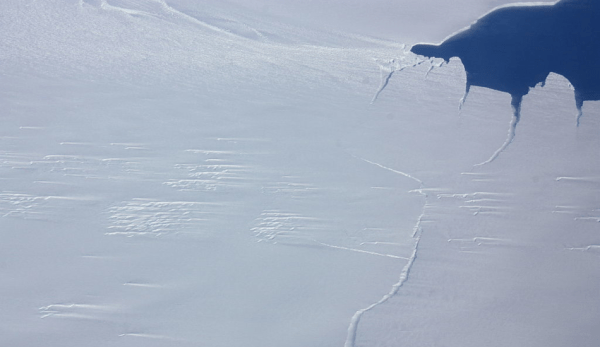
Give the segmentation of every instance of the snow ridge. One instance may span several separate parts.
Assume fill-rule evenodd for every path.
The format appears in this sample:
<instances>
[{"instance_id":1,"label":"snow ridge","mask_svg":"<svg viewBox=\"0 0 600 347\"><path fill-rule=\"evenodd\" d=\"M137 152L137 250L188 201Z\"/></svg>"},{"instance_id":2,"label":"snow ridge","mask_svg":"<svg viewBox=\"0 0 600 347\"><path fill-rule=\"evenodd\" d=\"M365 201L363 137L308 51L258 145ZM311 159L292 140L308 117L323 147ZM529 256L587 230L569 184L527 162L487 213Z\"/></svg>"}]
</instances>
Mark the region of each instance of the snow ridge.
<instances>
[{"instance_id":1,"label":"snow ridge","mask_svg":"<svg viewBox=\"0 0 600 347\"><path fill-rule=\"evenodd\" d=\"M421 239L422 231L421 225L425 215L425 211L428 206L428 194L424 192L425 186L421 180L409 174L387 167L383 165L360 157L354 156L358 159L379 167L383 169L411 179L419 184L419 188L413 191L418 193L426 199L421 213L418 218L413 229L414 248L406 264L402 270L398 281L392 286L391 290L378 301L365 308L358 310L351 319L344 347L355 347L358 326L363 315L367 312L385 303L397 294L399 290L408 278L413 265L417 257L418 247Z\"/></svg>"},{"instance_id":2,"label":"snow ridge","mask_svg":"<svg viewBox=\"0 0 600 347\"><path fill-rule=\"evenodd\" d=\"M141 16L168 19L169 17L178 18L188 22L224 35L232 37L242 37L222 28L210 24L176 9L163 0L150 0L150 3L154 4L160 8L154 13L143 10L132 9L121 6L113 5L106 0L101 0L99 6L102 10L119 11L129 16ZM254 31L257 36L264 38L262 34L251 27L250 30ZM84 1L80 1L79 5L82 9ZM140 4L134 3L135 6Z\"/></svg>"}]
</instances>

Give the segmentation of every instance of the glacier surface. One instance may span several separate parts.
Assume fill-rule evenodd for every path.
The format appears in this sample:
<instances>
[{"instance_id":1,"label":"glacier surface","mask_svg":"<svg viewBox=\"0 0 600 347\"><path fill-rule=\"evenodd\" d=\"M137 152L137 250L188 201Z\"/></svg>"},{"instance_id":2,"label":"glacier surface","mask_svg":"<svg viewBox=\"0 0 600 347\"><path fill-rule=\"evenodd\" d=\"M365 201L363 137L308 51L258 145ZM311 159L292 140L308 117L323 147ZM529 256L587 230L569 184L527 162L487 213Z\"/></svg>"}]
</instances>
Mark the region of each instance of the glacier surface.
<instances>
[{"instance_id":1,"label":"glacier surface","mask_svg":"<svg viewBox=\"0 0 600 347\"><path fill-rule=\"evenodd\" d=\"M395 17L378 16L394 5L391 1L374 1L369 8L370 18L353 23L366 10L362 2L328 1L314 7L299 1L84 0L6 1L1 2L0 71L0 102L3 106L0 144L0 344L14 346L405 346L565 346L594 346L598 339L600 270L598 260L600 207L599 106L593 102L585 104L586 119L578 128L570 121L572 92L563 76L551 74L545 86L533 88L523 101L519 136L498 160L481 167L472 166L490 156L502 140L510 111L505 94L475 87L458 115L455 104L463 94L466 76L459 60L435 68L409 55L406 44L439 37L448 26L409 29L417 20L402 22L398 34L390 34ZM466 12L429 1L417 6L406 0L395 13L406 16L457 14L449 26L463 27L467 16L492 8L499 2L464 1ZM437 4L439 12L424 9Z\"/></svg>"}]
</instances>

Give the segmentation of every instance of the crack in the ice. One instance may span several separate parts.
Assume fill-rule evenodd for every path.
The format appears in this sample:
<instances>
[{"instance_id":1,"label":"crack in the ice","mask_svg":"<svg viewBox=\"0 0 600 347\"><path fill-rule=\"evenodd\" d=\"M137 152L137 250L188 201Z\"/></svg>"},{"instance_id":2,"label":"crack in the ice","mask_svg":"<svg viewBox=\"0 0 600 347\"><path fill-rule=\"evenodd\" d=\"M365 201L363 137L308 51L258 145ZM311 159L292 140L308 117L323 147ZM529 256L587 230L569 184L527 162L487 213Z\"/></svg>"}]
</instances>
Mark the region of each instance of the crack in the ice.
<instances>
[{"instance_id":1,"label":"crack in the ice","mask_svg":"<svg viewBox=\"0 0 600 347\"><path fill-rule=\"evenodd\" d=\"M425 79L426 78L429 76L430 72L434 70L434 68L440 68L446 63L443 59L439 62L437 64L435 63L434 62L435 59L430 59L429 62L430 62L430 66L427 71L425 75Z\"/></svg>"},{"instance_id":2,"label":"crack in the ice","mask_svg":"<svg viewBox=\"0 0 600 347\"><path fill-rule=\"evenodd\" d=\"M511 105L513 109L513 117L512 117L508 133L507 138L501 147L495 151L495 153L487 160L478 164L475 164L474 167L481 166L488 164L494 161L501 153L505 151L508 146L512 143L515 137L517 124L519 123L522 98L522 95L512 95Z\"/></svg>"},{"instance_id":3,"label":"crack in the ice","mask_svg":"<svg viewBox=\"0 0 600 347\"><path fill-rule=\"evenodd\" d=\"M385 88L388 84L392 76L396 71L394 68L390 68L390 70L388 74L384 78L383 69L384 68L380 68L380 70L382 77L382 81L379 88L371 101L372 105L377 99L379 95ZM393 58L390 62L392 65L394 62Z\"/></svg>"},{"instance_id":4,"label":"crack in the ice","mask_svg":"<svg viewBox=\"0 0 600 347\"><path fill-rule=\"evenodd\" d=\"M379 167L385 170L398 174L415 181L420 184L420 188L423 188L423 182L419 179L407 173L390 168L378 163L353 155L351 155L355 158Z\"/></svg>"},{"instance_id":5,"label":"crack in the ice","mask_svg":"<svg viewBox=\"0 0 600 347\"><path fill-rule=\"evenodd\" d=\"M376 252L326 243L309 236L306 232L312 229L322 229L327 228L320 219L301 215L301 214L285 212L277 210L264 210L260 217L258 225L250 230L259 238L259 242L264 240L278 243L279 237L284 237L289 240L291 239L303 241L309 241L324 247L339 250L348 251L383 257L408 260L408 258L390 254ZM304 222L299 225L299 221Z\"/></svg>"},{"instance_id":6,"label":"crack in the ice","mask_svg":"<svg viewBox=\"0 0 600 347\"><path fill-rule=\"evenodd\" d=\"M344 347L355 347L358 327L363 315L367 312L385 303L397 294L399 290L407 280L411 270L417 257L417 253L422 233L422 223L425 215L425 211L428 206L428 195L425 191L425 186L421 180L407 173L393 169L378 163L353 155L356 158L386 170L400 175L407 178L411 179L419 184L419 188L414 191L422 195L425 199L422 211L415 224L412 236L414 240L414 248L406 264L402 270L398 281L392 286L391 290L378 301L365 308L358 310L351 319L348 329L347 336Z\"/></svg>"},{"instance_id":7,"label":"crack in the ice","mask_svg":"<svg viewBox=\"0 0 600 347\"><path fill-rule=\"evenodd\" d=\"M320 245L330 248L349 251L367 254L372 255L397 259L400 259L409 260L409 258L394 255L390 254L379 253L375 252L358 249L340 246L333 245L321 242L311 238L310 240Z\"/></svg>"},{"instance_id":8,"label":"crack in the ice","mask_svg":"<svg viewBox=\"0 0 600 347\"><path fill-rule=\"evenodd\" d=\"M421 234L422 232L421 225L424 215L424 211L419 217L414 229L415 246L412 253L402 271L398 282L393 285L389 293L383 296L380 300L373 304L356 312L351 319L350 326L349 324L347 338L344 347L354 347L355 345L358 326L362 317L365 313L386 302L398 293L399 290L408 278L409 274L416 259L417 255L418 246L421 239ZM424 209L428 205L425 204Z\"/></svg>"},{"instance_id":9,"label":"crack in the ice","mask_svg":"<svg viewBox=\"0 0 600 347\"><path fill-rule=\"evenodd\" d=\"M431 63L433 69L433 59L423 59L418 57L418 56L407 51L405 46L403 46L403 55L398 59L392 59L382 64L380 62L381 81L380 85L377 91L372 99L370 103L373 105L379 96L387 86L390 80L394 73L399 72L407 68L411 67L415 67L427 61ZM387 73L383 72L387 71Z\"/></svg>"},{"instance_id":10,"label":"crack in the ice","mask_svg":"<svg viewBox=\"0 0 600 347\"><path fill-rule=\"evenodd\" d=\"M469 94L471 86L469 82L467 81L465 89L465 92L463 96L459 101L459 114L464 104Z\"/></svg>"}]
</instances>

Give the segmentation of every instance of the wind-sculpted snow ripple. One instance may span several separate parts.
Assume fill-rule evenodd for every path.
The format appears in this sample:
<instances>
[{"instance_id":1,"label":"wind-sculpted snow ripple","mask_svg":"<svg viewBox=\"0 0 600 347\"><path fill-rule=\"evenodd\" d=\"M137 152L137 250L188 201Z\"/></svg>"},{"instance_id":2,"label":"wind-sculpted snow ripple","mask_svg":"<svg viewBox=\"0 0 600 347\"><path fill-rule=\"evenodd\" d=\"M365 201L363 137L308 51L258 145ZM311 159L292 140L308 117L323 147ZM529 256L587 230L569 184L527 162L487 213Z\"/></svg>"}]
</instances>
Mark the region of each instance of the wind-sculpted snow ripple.
<instances>
[{"instance_id":1,"label":"wind-sculpted snow ripple","mask_svg":"<svg viewBox=\"0 0 600 347\"><path fill-rule=\"evenodd\" d=\"M576 221L589 222L600 222L600 198L598 198L600 191L600 176L575 177L573 176L556 177L556 183L562 188L568 191L562 194L562 201L554 208L553 213L564 214L572 216ZM584 188L589 195L579 201L569 197L572 191L578 191L574 188ZM584 201L588 204L583 203Z\"/></svg>"},{"instance_id":2,"label":"wind-sculpted snow ripple","mask_svg":"<svg viewBox=\"0 0 600 347\"><path fill-rule=\"evenodd\" d=\"M220 211L218 204L183 201L149 201L142 199L133 199L135 200L121 203L108 209L110 223L108 235L115 236L119 235L128 237L137 236L159 237L169 235L192 234L192 236L209 236L216 232L214 226L216 221L224 216L218 216Z\"/></svg>"},{"instance_id":3,"label":"wind-sculpted snow ripple","mask_svg":"<svg viewBox=\"0 0 600 347\"><path fill-rule=\"evenodd\" d=\"M86 199L81 198L54 196L35 195L11 192L0 193L0 217L20 218L20 219L48 221L59 220L62 216L61 212L67 211L69 208L81 203Z\"/></svg>"},{"instance_id":4,"label":"wind-sculpted snow ripple","mask_svg":"<svg viewBox=\"0 0 600 347\"><path fill-rule=\"evenodd\" d=\"M60 144L63 151L45 155L37 153L15 152L8 152L0 153L0 167L14 171L21 170L32 172L55 174L77 178L92 179L122 179L131 178L144 172L142 163L145 159L137 154L146 149L140 144L129 144L113 143L109 144L93 143L80 143L64 142ZM84 149L91 154L70 154L79 149Z\"/></svg>"},{"instance_id":5,"label":"wind-sculpted snow ripple","mask_svg":"<svg viewBox=\"0 0 600 347\"><path fill-rule=\"evenodd\" d=\"M319 233L326 229L324 221L313 217L305 216L300 214L277 210L264 210L255 221L255 225L251 230L260 241L285 242L291 243L301 241L304 239L309 238L311 233Z\"/></svg>"},{"instance_id":6,"label":"wind-sculpted snow ripple","mask_svg":"<svg viewBox=\"0 0 600 347\"><path fill-rule=\"evenodd\" d=\"M240 189L251 184L252 179L248 176L257 172L250 166L231 164L222 162L220 163L193 164L177 164L174 168L188 172L188 177L184 179L171 179L163 184L181 191L220 191L234 189Z\"/></svg>"}]
</instances>

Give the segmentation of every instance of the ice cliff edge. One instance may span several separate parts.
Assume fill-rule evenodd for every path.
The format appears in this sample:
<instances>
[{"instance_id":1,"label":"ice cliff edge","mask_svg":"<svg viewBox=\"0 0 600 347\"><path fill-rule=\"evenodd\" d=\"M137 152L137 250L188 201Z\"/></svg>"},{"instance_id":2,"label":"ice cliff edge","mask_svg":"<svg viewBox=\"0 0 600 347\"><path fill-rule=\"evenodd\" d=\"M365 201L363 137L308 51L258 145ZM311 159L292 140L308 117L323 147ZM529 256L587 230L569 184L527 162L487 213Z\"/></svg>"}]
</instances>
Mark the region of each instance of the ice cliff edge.
<instances>
[{"instance_id":1,"label":"ice cliff edge","mask_svg":"<svg viewBox=\"0 0 600 347\"><path fill-rule=\"evenodd\" d=\"M450 36L438 45L426 44L418 44L412 47L411 51L418 55L441 58L447 61L453 57L459 57L465 67L467 78L467 93L471 85L485 87L511 94L514 107L519 107L522 98L533 87L539 83L543 83L550 72L558 73L568 79L574 88L576 104L580 115L583 102L587 100L600 100L600 48L600 2L595 0L562 0L552 4L517 4L499 7L481 17L470 26Z\"/></svg>"}]
</instances>

